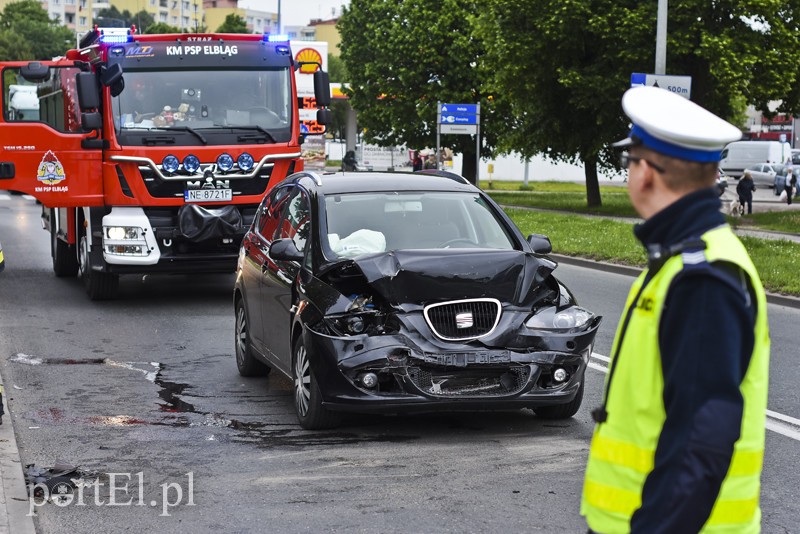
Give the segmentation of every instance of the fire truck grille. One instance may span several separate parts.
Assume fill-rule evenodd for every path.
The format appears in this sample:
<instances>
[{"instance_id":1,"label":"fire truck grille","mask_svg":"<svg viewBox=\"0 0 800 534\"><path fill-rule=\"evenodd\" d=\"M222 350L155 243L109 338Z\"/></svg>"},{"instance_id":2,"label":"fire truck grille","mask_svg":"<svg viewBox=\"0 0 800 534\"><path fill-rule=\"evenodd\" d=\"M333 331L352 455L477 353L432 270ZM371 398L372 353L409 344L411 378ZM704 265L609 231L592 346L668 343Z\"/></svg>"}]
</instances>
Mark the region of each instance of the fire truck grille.
<instances>
[{"instance_id":1,"label":"fire truck grille","mask_svg":"<svg viewBox=\"0 0 800 534\"><path fill-rule=\"evenodd\" d=\"M184 198L184 192L190 182L204 182L200 175L193 180L183 181L171 181L165 182L159 179L153 170L148 166L140 166L139 170L150 195L156 198ZM273 167L261 168L257 177L250 179L232 179L225 183L215 184L217 189L231 189L233 198L244 195L256 195L263 196L266 190Z\"/></svg>"}]
</instances>

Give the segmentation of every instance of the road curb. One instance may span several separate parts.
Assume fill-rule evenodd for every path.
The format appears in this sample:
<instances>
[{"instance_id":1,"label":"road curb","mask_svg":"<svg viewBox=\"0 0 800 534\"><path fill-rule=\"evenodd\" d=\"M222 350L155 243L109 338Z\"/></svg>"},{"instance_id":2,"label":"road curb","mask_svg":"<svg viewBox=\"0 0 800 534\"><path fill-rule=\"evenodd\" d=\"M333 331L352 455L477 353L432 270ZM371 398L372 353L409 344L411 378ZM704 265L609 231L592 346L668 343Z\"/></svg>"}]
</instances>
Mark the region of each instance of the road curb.
<instances>
[{"instance_id":1,"label":"road curb","mask_svg":"<svg viewBox=\"0 0 800 534\"><path fill-rule=\"evenodd\" d=\"M29 500L20 456L13 425L11 414L8 408L8 399L9 393L7 389L3 399L5 410L3 423L0 427L0 532L5 532L13 534L35 534L35 528L32 516L29 516ZM2 376L0 376L0 384L3 384Z\"/></svg>"},{"instance_id":2,"label":"road curb","mask_svg":"<svg viewBox=\"0 0 800 534\"><path fill-rule=\"evenodd\" d=\"M585 258L555 254L548 255L558 262L607 272L635 277L639 275L643 269L636 267L609 263ZM766 295L768 303L800 309L800 298L796 297L767 292Z\"/></svg>"}]
</instances>

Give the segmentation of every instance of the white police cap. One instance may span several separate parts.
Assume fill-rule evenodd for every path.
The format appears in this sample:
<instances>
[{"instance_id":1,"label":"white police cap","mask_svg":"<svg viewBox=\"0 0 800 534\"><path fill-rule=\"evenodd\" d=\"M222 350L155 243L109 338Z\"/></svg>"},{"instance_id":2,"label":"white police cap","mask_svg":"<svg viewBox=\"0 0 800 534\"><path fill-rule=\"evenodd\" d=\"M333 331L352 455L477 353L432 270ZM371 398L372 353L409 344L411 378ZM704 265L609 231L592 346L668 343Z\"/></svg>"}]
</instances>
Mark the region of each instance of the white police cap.
<instances>
[{"instance_id":1,"label":"white police cap","mask_svg":"<svg viewBox=\"0 0 800 534\"><path fill-rule=\"evenodd\" d=\"M691 161L708 162L719 161L722 149L730 142L741 139L742 133L740 129L687 99L669 91L655 87L639 86L626 91L622 99L623 110L633 123L627 138L611 146L622 148L637 145L643 146L668 156Z\"/></svg>"}]
</instances>

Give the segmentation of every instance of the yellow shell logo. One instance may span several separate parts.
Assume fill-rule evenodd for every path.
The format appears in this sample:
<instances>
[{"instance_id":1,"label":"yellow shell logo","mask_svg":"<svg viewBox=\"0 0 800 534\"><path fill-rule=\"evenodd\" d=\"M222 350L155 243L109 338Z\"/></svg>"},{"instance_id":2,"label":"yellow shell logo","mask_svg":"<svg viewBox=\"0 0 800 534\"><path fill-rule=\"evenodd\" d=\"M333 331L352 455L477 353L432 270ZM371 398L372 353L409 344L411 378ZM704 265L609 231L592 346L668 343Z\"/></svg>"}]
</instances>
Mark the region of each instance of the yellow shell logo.
<instances>
[{"instance_id":1,"label":"yellow shell logo","mask_svg":"<svg viewBox=\"0 0 800 534\"><path fill-rule=\"evenodd\" d=\"M55 185L66 179L64 167L52 151L47 151L38 167L37 174L37 180L49 185Z\"/></svg>"},{"instance_id":2,"label":"yellow shell logo","mask_svg":"<svg viewBox=\"0 0 800 534\"><path fill-rule=\"evenodd\" d=\"M301 50L296 54L295 59L298 62L310 62L314 64L301 65L299 71L304 74L312 74L321 68L322 62L322 58L319 52L312 48L306 48Z\"/></svg>"}]
</instances>

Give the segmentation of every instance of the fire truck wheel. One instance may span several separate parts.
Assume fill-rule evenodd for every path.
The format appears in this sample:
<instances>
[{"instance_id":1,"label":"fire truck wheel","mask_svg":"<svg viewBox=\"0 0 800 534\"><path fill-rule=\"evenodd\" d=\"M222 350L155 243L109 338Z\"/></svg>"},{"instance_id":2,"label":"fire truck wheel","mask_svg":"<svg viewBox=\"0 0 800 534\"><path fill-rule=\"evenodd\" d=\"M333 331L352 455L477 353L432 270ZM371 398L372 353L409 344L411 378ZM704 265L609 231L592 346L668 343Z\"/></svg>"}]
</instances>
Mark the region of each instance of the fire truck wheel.
<instances>
[{"instance_id":1,"label":"fire truck wheel","mask_svg":"<svg viewBox=\"0 0 800 534\"><path fill-rule=\"evenodd\" d=\"M79 274L83 282L90 300L107 300L115 298L118 288L119 276L115 274L95 271L92 268L91 254L89 252L88 239L85 233L85 230L81 229L79 245Z\"/></svg>"},{"instance_id":2,"label":"fire truck wheel","mask_svg":"<svg viewBox=\"0 0 800 534\"><path fill-rule=\"evenodd\" d=\"M54 210L51 210L50 220L51 227L50 231L51 235L51 252L54 274L58 277L75 277L78 272L78 260L75 248L57 237L57 234L53 222L55 217Z\"/></svg>"}]
</instances>

